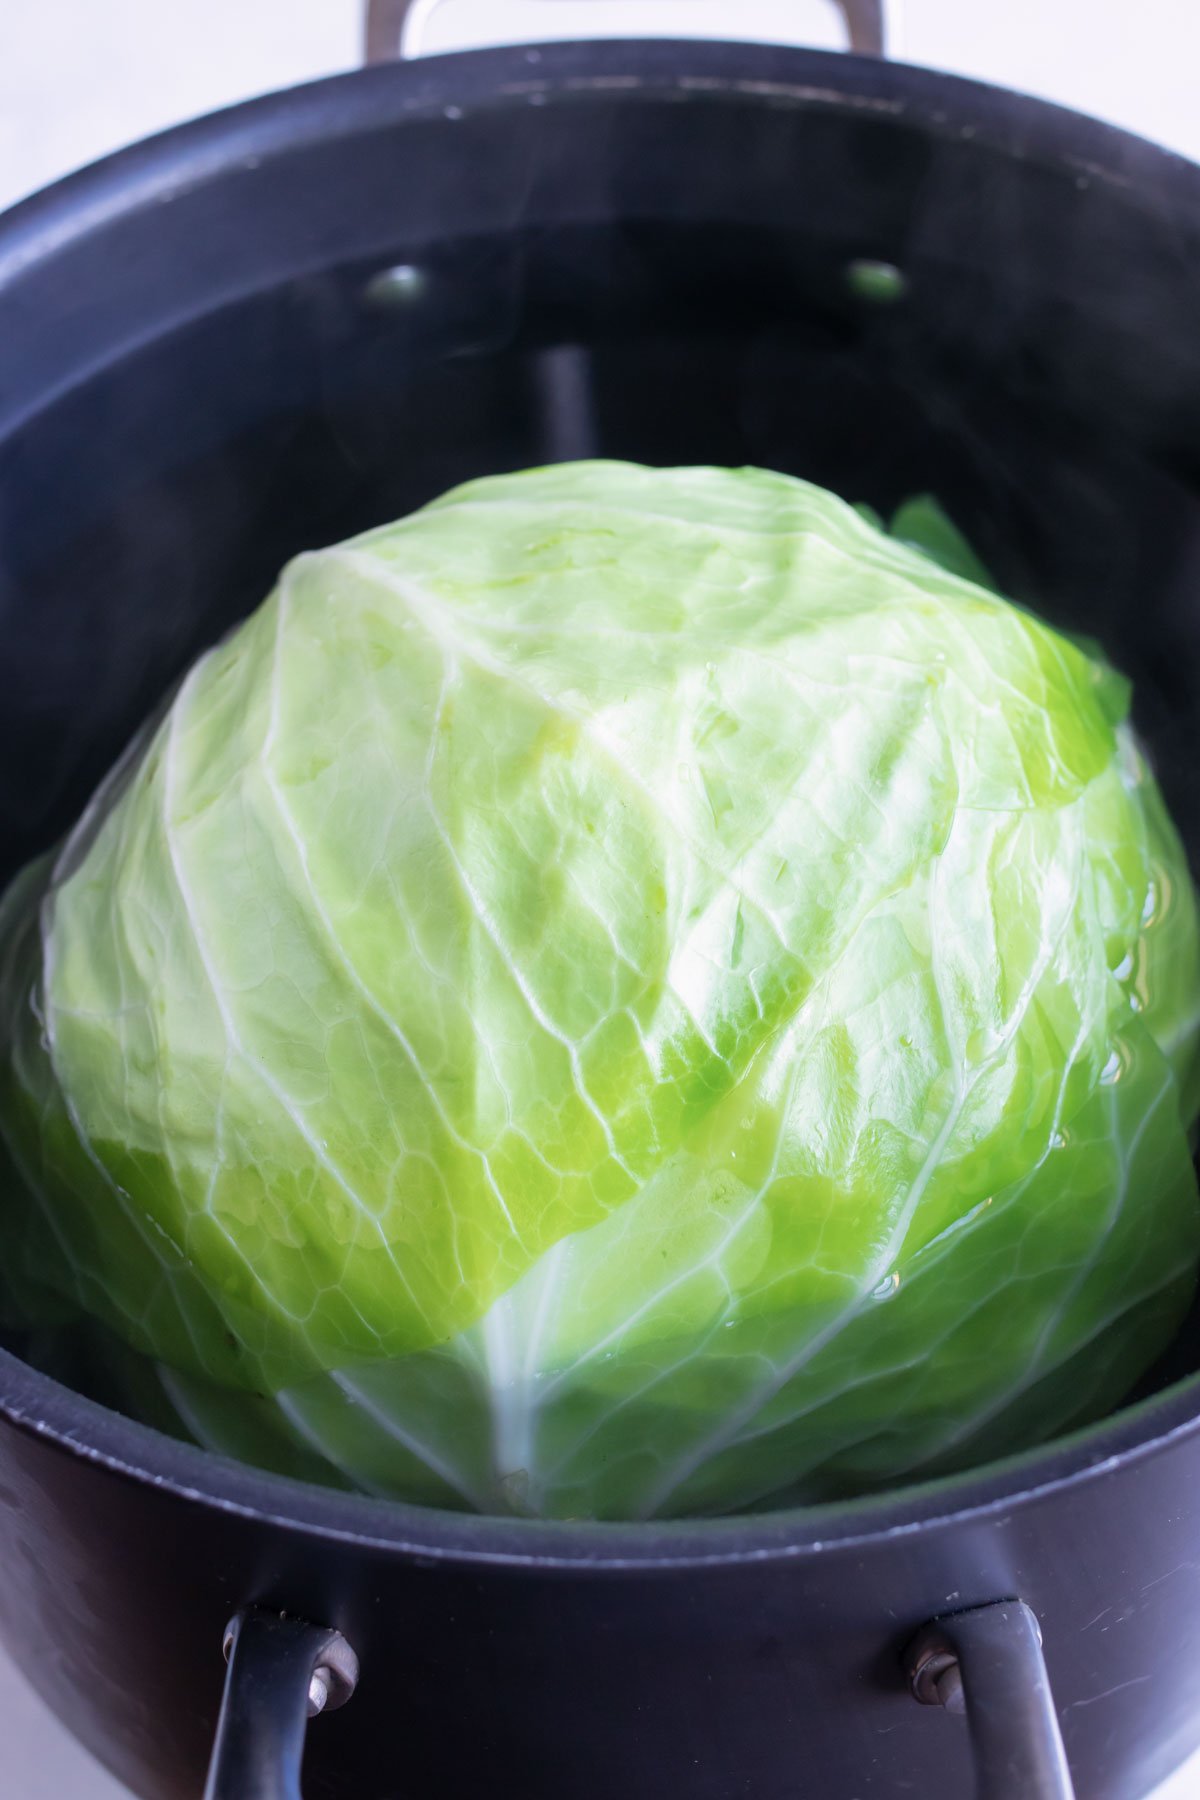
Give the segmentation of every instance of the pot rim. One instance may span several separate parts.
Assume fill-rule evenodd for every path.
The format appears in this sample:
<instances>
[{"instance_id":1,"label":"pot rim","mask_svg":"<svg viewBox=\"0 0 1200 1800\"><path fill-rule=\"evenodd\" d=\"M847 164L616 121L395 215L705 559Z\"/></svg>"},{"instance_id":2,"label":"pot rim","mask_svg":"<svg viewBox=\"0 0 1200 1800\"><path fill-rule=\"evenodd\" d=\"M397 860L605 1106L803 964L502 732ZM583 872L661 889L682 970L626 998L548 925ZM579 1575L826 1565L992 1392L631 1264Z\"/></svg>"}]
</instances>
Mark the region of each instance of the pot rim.
<instances>
[{"instance_id":1,"label":"pot rim","mask_svg":"<svg viewBox=\"0 0 1200 1800\"><path fill-rule=\"evenodd\" d=\"M357 70L241 103L144 139L31 195L0 217L0 293L24 271L133 210L243 168L252 160L452 109L524 106L535 91L558 102L609 92L739 97L764 103L907 115L930 132L976 140L1026 160L1058 164L1082 183L1098 181L1200 214L1200 169L1168 149L1050 103L940 72L833 52L683 39L560 43L464 52ZM963 1474L851 1501L725 1518L624 1523L531 1520L460 1513L348 1493L255 1469L175 1439L98 1405L0 1349L0 1421L78 1460L179 1498L322 1540L354 1541L414 1560L603 1572L700 1568L852 1550L870 1540L897 1538L1010 1511L1158 1455L1200 1434L1200 1373L1045 1446Z\"/></svg>"},{"instance_id":2,"label":"pot rim","mask_svg":"<svg viewBox=\"0 0 1200 1800\"><path fill-rule=\"evenodd\" d=\"M1177 202L1200 213L1200 166L1166 147L1050 101L941 71L868 57L789 46L693 39L608 39L461 51L364 67L262 95L173 126L106 155L23 198L0 214L0 292L26 268L124 215L277 154L441 113L449 125L470 109L525 107L533 97L560 102L612 95L704 100L720 95L775 107L788 105L910 118L937 136L966 137L1029 161L1058 164L1084 188L1094 181L1130 191L1152 184L1157 203Z\"/></svg>"},{"instance_id":3,"label":"pot rim","mask_svg":"<svg viewBox=\"0 0 1200 1800\"><path fill-rule=\"evenodd\" d=\"M958 1474L851 1500L724 1517L641 1521L545 1520L461 1512L343 1491L256 1468L172 1437L86 1398L0 1348L0 1422L78 1460L140 1485L163 1489L184 1501L251 1518L310 1538L367 1545L422 1563L476 1564L602 1572L724 1566L860 1550L868 1541L897 1540L1003 1515L1105 1478L1200 1437L1200 1373L1043 1446Z\"/></svg>"}]
</instances>

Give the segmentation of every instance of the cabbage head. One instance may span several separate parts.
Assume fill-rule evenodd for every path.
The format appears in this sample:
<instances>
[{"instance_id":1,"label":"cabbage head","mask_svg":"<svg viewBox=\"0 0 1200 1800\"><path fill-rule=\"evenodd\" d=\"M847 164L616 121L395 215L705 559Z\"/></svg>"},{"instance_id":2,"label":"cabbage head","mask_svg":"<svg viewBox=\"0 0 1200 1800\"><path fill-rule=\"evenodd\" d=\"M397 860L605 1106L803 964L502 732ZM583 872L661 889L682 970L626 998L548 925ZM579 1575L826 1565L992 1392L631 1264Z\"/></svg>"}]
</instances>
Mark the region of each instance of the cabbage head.
<instances>
[{"instance_id":1,"label":"cabbage head","mask_svg":"<svg viewBox=\"0 0 1200 1800\"><path fill-rule=\"evenodd\" d=\"M479 480L396 524L292 562L261 609L196 664L52 857L24 871L0 906L0 1285L5 1319L46 1334L84 1320L132 1406L250 1460L418 1502L542 1515L644 1518L844 1495L970 1465L1045 1438L1112 1407L1172 1335L1192 1295L1200 1229L1188 1133L1198 1109L1199 935L1187 862L1128 720L1129 687L1098 655L1031 616L819 488L762 470L655 470L596 461Z\"/></svg>"}]
</instances>

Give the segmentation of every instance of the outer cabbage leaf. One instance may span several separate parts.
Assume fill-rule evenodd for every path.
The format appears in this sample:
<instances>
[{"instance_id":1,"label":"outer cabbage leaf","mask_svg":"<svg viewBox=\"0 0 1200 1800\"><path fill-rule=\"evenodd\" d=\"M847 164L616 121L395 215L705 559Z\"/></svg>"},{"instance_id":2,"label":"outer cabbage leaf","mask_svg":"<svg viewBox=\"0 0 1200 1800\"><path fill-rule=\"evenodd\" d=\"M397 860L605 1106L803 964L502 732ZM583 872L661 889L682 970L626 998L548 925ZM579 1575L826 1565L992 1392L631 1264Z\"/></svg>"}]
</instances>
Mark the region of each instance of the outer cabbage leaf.
<instances>
[{"instance_id":1,"label":"outer cabbage leaf","mask_svg":"<svg viewBox=\"0 0 1200 1800\"><path fill-rule=\"evenodd\" d=\"M26 871L0 907L1 1125L12 1171L0 1211L0 1285L10 1319L48 1327L83 1318L125 1402L251 1460L439 1504L629 1518L844 1493L971 1463L1043 1437L1115 1404L1172 1333L1193 1289L1200 1221L1187 1134L1198 1104L1199 934L1187 862L1125 718L1129 690L1101 659L810 485L760 471L655 471L593 462L477 482L393 526L291 564L263 608L199 662L100 793L57 858ZM926 516L920 530L958 568L963 550Z\"/></svg>"}]
</instances>

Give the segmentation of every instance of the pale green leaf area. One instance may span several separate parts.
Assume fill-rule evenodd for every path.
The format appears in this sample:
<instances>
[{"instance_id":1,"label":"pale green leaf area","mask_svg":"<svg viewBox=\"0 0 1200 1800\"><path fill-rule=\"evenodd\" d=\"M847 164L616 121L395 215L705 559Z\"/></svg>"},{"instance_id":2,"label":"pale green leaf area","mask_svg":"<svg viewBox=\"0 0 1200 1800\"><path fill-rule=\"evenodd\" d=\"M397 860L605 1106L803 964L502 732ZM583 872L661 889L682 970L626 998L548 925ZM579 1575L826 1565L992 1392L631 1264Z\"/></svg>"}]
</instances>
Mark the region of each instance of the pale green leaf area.
<instances>
[{"instance_id":1,"label":"pale green leaf area","mask_svg":"<svg viewBox=\"0 0 1200 1800\"><path fill-rule=\"evenodd\" d=\"M26 871L0 904L0 1122L9 1168L0 1197L0 1299L9 1322L52 1331L83 1319L129 1408L252 1461L411 1500L531 1514L639 1518L844 1495L979 1462L1103 1413L1172 1336L1193 1289L1200 1221L1188 1136L1199 1102L1200 935L1186 858L1125 718L1129 688L1099 655L1004 600L948 520L926 499L901 510L890 533L819 487L766 472L581 463L478 481L390 527L291 563L258 613L196 664L57 855Z\"/></svg>"}]
</instances>

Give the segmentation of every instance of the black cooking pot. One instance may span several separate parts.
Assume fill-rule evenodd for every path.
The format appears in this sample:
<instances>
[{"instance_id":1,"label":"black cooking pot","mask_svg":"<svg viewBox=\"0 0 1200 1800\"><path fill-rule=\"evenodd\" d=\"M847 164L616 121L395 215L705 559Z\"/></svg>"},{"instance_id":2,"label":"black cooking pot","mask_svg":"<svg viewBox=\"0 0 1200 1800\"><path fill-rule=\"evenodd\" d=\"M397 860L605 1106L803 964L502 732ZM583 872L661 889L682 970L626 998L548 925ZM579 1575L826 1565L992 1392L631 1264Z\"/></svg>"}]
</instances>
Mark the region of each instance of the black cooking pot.
<instances>
[{"instance_id":1,"label":"black cooking pot","mask_svg":"<svg viewBox=\"0 0 1200 1800\"><path fill-rule=\"evenodd\" d=\"M182 665L262 596L286 556L401 514L462 478L579 454L789 469L884 508L923 488L938 494L1012 592L1101 638L1136 680L1138 719L1194 854L1200 657L1200 173L1161 150L1042 104L917 70L785 49L647 42L495 51L375 69L244 106L130 150L14 210L0 227L0 854L6 872L65 828L135 723ZM470 1518L347 1496L260 1474L159 1436L0 1353L0 1627L14 1658L69 1727L140 1795L194 1797L201 1789L222 1696L222 1634L238 1616L210 1795L227 1800L295 1796L306 1708L352 1696L310 1732L305 1794L371 1800L520 1794L532 1800L841 1800L970 1794L973 1738L982 1794L1032 1800L1069 1793L1058 1726L1080 1796L1133 1800L1200 1742L1200 1397L1188 1340L1138 1403L1101 1427L976 1475L851 1505L707 1522L611 1526Z\"/></svg>"}]
</instances>

